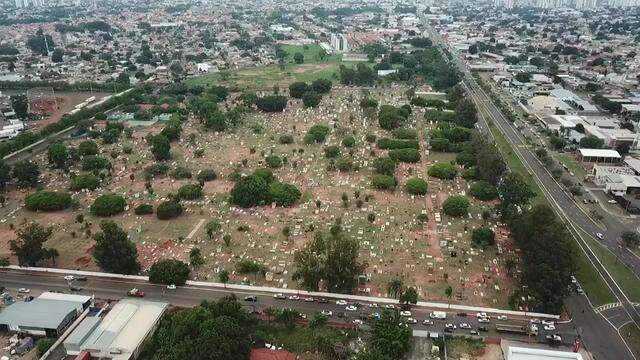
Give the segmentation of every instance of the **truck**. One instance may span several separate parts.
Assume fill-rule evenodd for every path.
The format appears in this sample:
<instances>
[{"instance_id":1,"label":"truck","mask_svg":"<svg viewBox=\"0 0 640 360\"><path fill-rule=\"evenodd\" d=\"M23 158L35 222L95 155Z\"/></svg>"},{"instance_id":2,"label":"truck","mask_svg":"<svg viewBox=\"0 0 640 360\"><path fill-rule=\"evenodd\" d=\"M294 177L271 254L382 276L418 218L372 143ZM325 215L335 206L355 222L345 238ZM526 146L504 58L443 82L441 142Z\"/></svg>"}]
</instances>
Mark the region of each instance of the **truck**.
<instances>
[{"instance_id":1,"label":"truck","mask_svg":"<svg viewBox=\"0 0 640 360\"><path fill-rule=\"evenodd\" d=\"M127 294L127 296L132 297L139 297L141 298L145 296L145 293L142 291L136 288L132 288Z\"/></svg>"},{"instance_id":2,"label":"truck","mask_svg":"<svg viewBox=\"0 0 640 360\"><path fill-rule=\"evenodd\" d=\"M514 333L526 335L531 335L538 336L538 327L534 324L518 325L504 324L496 324L496 332Z\"/></svg>"},{"instance_id":3,"label":"truck","mask_svg":"<svg viewBox=\"0 0 640 360\"><path fill-rule=\"evenodd\" d=\"M446 312L438 311L434 311L430 313L429 317L432 319L444 320L447 316Z\"/></svg>"},{"instance_id":4,"label":"truck","mask_svg":"<svg viewBox=\"0 0 640 360\"><path fill-rule=\"evenodd\" d=\"M2 129L1 131L0 129L0 141L4 141L7 140L12 139L18 135L17 131L16 131L12 129L8 129L6 130Z\"/></svg>"}]
</instances>

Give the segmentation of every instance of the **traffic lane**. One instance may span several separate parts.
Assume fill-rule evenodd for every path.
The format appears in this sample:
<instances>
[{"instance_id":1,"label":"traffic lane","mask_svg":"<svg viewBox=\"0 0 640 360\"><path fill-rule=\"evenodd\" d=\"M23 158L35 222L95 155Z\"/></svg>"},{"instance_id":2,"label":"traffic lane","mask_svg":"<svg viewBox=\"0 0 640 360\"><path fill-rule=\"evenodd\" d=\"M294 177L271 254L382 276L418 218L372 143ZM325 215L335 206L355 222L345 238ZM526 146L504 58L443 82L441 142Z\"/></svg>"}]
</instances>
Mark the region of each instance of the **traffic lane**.
<instances>
[{"instance_id":1,"label":"traffic lane","mask_svg":"<svg viewBox=\"0 0 640 360\"><path fill-rule=\"evenodd\" d=\"M169 290L165 286L143 282L133 282L89 277L86 282L73 282L77 286L81 286L83 290L75 293L89 295L95 295L96 298L103 299L117 300L126 297L127 292L134 287L145 293L145 298L149 300L166 301L178 306L195 306L203 300L214 300L233 293L243 300L246 296L255 295L258 299L257 303L249 302L244 302L245 306L260 310L268 308L292 308L310 317L324 310L332 311L332 319L337 319L339 313L343 313L346 320L353 320L359 318L363 315L370 316L376 312L380 313L384 307L376 304L364 303L354 311L345 310L347 305L337 305L335 299L326 299L327 303L319 303L315 298L313 302L303 300L275 299L272 295L246 291L234 291L223 289L188 287L179 287L175 290ZM2 272L3 285L15 291L19 288L24 287L30 288L34 295L38 292L51 290L56 291L69 292L69 284L61 275L44 273L30 274L7 272ZM456 315L463 313L447 312L448 321L458 326L462 323L468 323L475 329L482 325L478 321L475 313L470 313L463 317ZM421 325L422 321L429 318L431 310L424 308L412 308L411 314ZM508 324L523 324L528 322L528 318L518 317L509 317ZM437 330L442 331L446 322L442 322L442 326ZM492 328L488 323L483 325Z\"/></svg>"},{"instance_id":2,"label":"traffic lane","mask_svg":"<svg viewBox=\"0 0 640 360\"><path fill-rule=\"evenodd\" d=\"M572 314L574 328L577 334L581 336L586 348L592 353L597 355L597 359L613 359L630 360L634 359L633 355L628 349L620 336L604 318L594 312L586 296L580 295L573 295L565 299L565 305L570 314Z\"/></svg>"}]
</instances>

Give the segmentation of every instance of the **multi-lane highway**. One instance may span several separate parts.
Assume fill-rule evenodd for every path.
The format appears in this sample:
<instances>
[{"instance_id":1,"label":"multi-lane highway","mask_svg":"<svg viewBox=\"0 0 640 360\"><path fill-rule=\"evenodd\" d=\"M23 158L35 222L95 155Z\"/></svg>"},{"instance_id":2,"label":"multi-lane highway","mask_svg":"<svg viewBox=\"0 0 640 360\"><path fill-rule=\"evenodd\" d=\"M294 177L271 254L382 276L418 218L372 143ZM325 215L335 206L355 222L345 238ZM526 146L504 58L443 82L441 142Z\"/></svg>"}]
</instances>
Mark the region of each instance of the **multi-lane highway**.
<instances>
[{"instance_id":1,"label":"multi-lane highway","mask_svg":"<svg viewBox=\"0 0 640 360\"><path fill-rule=\"evenodd\" d=\"M388 305L371 302L356 302L333 298L313 298L313 301L304 295L284 294L283 298L276 298L273 293L267 292L209 287L183 286L171 291L164 286L141 281L87 276L87 281L73 283L83 290L74 293L92 295L99 299L117 300L123 298L130 289L136 288L145 293L144 299L169 302L174 305L187 307L197 305L203 300L214 300L233 293L252 311L262 311L267 308L292 308L308 317L323 311L331 311L330 319L355 325L353 320L370 318L381 312ZM498 320L498 315L489 313L490 319L488 323L480 323L476 313L455 311L446 311L447 315L446 319L439 320L430 318L431 313L442 309L415 306L409 309L411 315L404 318L416 319L416 324L410 324L416 330L424 330L442 333L447 324L456 325L453 335L470 335L472 330L478 331L483 326L487 331L480 331L480 336L498 336L527 341L545 341L545 335L558 334L562 337L563 343L572 344L578 334L571 321L558 321L554 330L545 330L543 324L538 324L539 332L538 337L506 333L496 334L495 327L496 323L523 326L528 325L532 318L524 316L508 316L506 320ZM70 292L70 285L61 274L0 270L0 286L6 287L9 292L15 296L20 288L30 289L29 295L35 296L44 291ZM246 296L257 296L257 302L243 301ZM468 324L470 329L461 329L460 324ZM428 324L423 322L429 320Z\"/></svg>"}]
</instances>

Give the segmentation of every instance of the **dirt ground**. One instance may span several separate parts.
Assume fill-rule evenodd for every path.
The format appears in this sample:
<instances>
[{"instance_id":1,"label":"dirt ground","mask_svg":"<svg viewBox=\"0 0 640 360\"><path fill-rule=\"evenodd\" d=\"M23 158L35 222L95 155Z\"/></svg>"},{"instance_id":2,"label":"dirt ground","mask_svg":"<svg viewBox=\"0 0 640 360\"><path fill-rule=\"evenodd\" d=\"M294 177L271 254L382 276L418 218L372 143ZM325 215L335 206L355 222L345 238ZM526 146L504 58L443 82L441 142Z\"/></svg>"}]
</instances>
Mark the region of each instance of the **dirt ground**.
<instances>
[{"instance_id":1,"label":"dirt ground","mask_svg":"<svg viewBox=\"0 0 640 360\"><path fill-rule=\"evenodd\" d=\"M256 112L245 115L245 125L233 132L222 134L204 131L196 118L184 123L181 139L171 145L170 169L182 166L191 169L194 179L177 180L164 176L152 179L153 195L145 190L144 168L154 163L144 135L161 131L162 124L134 129L132 138L123 137L114 145L100 145L102 154L112 162L113 169L102 188L92 192L77 192L72 195L79 203L79 209L50 213L31 213L22 207L27 191L9 189L6 206L0 209L0 257L9 255L8 241L15 238L15 229L32 220L54 228L54 234L47 245L56 248L61 254L56 266L93 270L97 269L91 255L94 243L91 236L99 230L100 219L89 214L88 208L98 195L111 192L123 195L129 205L124 213L111 218L124 228L138 247L141 264L145 269L159 258L170 257L187 260L190 249L196 246L202 249L206 264L194 272L197 279L217 280L218 271L226 269L232 272L231 281L292 288L293 254L314 236L312 228L326 231L338 217L342 218L343 230L360 242L360 259L368 264L365 274L368 280L360 291L373 295L385 295L387 283L395 277L403 277L406 285L416 286L421 299L446 301L445 288L450 285L454 290L452 302L505 307L514 281L505 275L503 253L517 251L509 240L506 230L498 231L498 246L482 251L471 246L471 230L484 225L498 229L496 222L482 223L481 211L494 205L470 199L472 204L468 218L449 218L441 212L441 204L449 195L466 193L469 185L461 178L445 182L430 177L427 197L410 195L402 190L406 179L416 175L424 177L428 166L438 161L451 161L452 154L429 153L422 147L422 163L400 165L395 173L400 185L394 192L376 191L371 186L372 160L386 152L365 141L365 134L374 133L379 138L392 136L377 126L377 120L367 118L358 104L365 94L359 90L337 88L325 97L318 108L305 110L299 100L291 101L284 113L268 114ZM264 157L270 153L287 157L286 165L273 171L277 179L295 184L303 194L300 203L291 208L265 207L242 209L229 204L228 193L234 184L228 176L237 169L245 175L264 165ZM218 180L205 183L203 199L183 202L186 211L177 219L162 221L153 215L137 216L132 209L142 203L157 205L185 184L196 182L195 176L201 169L215 169ZM47 168L46 154L40 154L34 157L41 166L44 189L68 190L71 173L81 173L77 164L67 172ZM359 169L346 173L326 170L331 162L323 156L326 145L339 145L344 156L349 153ZM268 270L267 278L235 274L235 264L243 259L250 259L264 263ZM404 105L406 88L395 86L370 93L382 104ZM311 126L321 122L332 129L325 144L305 145L302 139ZM203 224L217 218L222 224L222 231L209 240ZM410 127L422 127L423 113L419 110L410 116ZM340 145L346 135L354 135L357 145L351 150ZM292 134L295 140L294 144L279 144L278 137L282 134ZM416 217L425 212L430 220L423 224ZM221 240L224 234L231 235L230 247ZM281 233L285 226L292 230L288 239ZM194 151L203 148L204 156L196 159ZM349 197L346 209L341 200L343 192ZM373 224L366 220L369 213L377 215ZM84 214L84 223L75 221L78 214ZM131 154L123 154L124 147L134 148ZM69 146L77 146L82 139L70 141Z\"/></svg>"},{"instance_id":2,"label":"dirt ground","mask_svg":"<svg viewBox=\"0 0 640 360\"><path fill-rule=\"evenodd\" d=\"M53 106L50 111L45 114L42 119L30 122L30 126L37 129L42 128L61 119L63 115L73 110L75 106L83 102L91 96L95 96L96 100L94 101L98 101L104 97L112 94L109 93L100 93L96 92L92 93L88 92L56 92L56 105Z\"/></svg>"}]
</instances>

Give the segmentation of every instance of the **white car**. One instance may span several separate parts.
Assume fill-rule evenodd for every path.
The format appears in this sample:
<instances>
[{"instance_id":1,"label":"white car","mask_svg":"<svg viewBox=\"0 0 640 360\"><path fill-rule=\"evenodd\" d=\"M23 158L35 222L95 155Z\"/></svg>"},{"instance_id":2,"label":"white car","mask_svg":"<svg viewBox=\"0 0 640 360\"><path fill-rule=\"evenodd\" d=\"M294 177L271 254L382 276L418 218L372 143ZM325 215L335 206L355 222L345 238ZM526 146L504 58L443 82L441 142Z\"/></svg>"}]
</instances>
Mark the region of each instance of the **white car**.
<instances>
[{"instance_id":1,"label":"white car","mask_svg":"<svg viewBox=\"0 0 640 360\"><path fill-rule=\"evenodd\" d=\"M411 324L417 324L417 320L413 318L409 317L406 319L406 323Z\"/></svg>"},{"instance_id":2,"label":"white car","mask_svg":"<svg viewBox=\"0 0 640 360\"><path fill-rule=\"evenodd\" d=\"M172 284L168 285L167 284L167 289L171 290L175 290L176 289L176 285Z\"/></svg>"},{"instance_id":3,"label":"white car","mask_svg":"<svg viewBox=\"0 0 640 360\"><path fill-rule=\"evenodd\" d=\"M460 323L459 326L460 329L471 329L471 326L469 324L465 323Z\"/></svg>"},{"instance_id":4,"label":"white car","mask_svg":"<svg viewBox=\"0 0 640 360\"><path fill-rule=\"evenodd\" d=\"M542 320L541 323L543 325L555 325L554 321Z\"/></svg>"},{"instance_id":5,"label":"white car","mask_svg":"<svg viewBox=\"0 0 640 360\"><path fill-rule=\"evenodd\" d=\"M539 324L540 322L540 320L538 319L533 318L535 319L530 319L530 323L533 324Z\"/></svg>"},{"instance_id":6,"label":"white car","mask_svg":"<svg viewBox=\"0 0 640 360\"><path fill-rule=\"evenodd\" d=\"M391 304L386 304L384 307L388 309L395 309L395 305Z\"/></svg>"},{"instance_id":7,"label":"white car","mask_svg":"<svg viewBox=\"0 0 640 360\"><path fill-rule=\"evenodd\" d=\"M607 202L611 204L613 204L618 203L614 200L608 200Z\"/></svg>"},{"instance_id":8,"label":"white car","mask_svg":"<svg viewBox=\"0 0 640 360\"><path fill-rule=\"evenodd\" d=\"M72 275L66 275L65 277L64 275L64 280L68 281L72 281L74 280L74 276Z\"/></svg>"},{"instance_id":9,"label":"white car","mask_svg":"<svg viewBox=\"0 0 640 360\"><path fill-rule=\"evenodd\" d=\"M596 237L601 240L605 239L604 238L604 235L601 233L596 233Z\"/></svg>"},{"instance_id":10,"label":"white car","mask_svg":"<svg viewBox=\"0 0 640 360\"><path fill-rule=\"evenodd\" d=\"M500 315L496 318L499 320L504 321L508 320L508 317L505 315Z\"/></svg>"},{"instance_id":11,"label":"white car","mask_svg":"<svg viewBox=\"0 0 640 360\"><path fill-rule=\"evenodd\" d=\"M303 299L305 300L303 301L308 302L314 302L314 298L312 297L308 297Z\"/></svg>"},{"instance_id":12,"label":"white car","mask_svg":"<svg viewBox=\"0 0 640 360\"><path fill-rule=\"evenodd\" d=\"M476 315L477 318L487 318L489 317L486 312L478 312Z\"/></svg>"},{"instance_id":13,"label":"white car","mask_svg":"<svg viewBox=\"0 0 640 360\"><path fill-rule=\"evenodd\" d=\"M332 316L332 311L328 310L323 310L322 309L321 314L328 317Z\"/></svg>"},{"instance_id":14,"label":"white car","mask_svg":"<svg viewBox=\"0 0 640 360\"><path fill-rule=\"evenodd\" d=\"M426 319L424 320L423 320L422 324L426 326L429 326L434 325L434 322L430 320Z\"/></svg>"},{"instance_id":15,"label":"white car","mask_svg":"<svg viewBox=\"0 0 640 360\"><path fill-rule=\"evenodd\" d=\"M336 305L347 305L347 301L345 300L337 300L336 303Z\"/></svg>"},{"instance_id":16,"label":"white car","mask_svg":"<svg viewBox=\"0 0 640 360\"><path fill-rule=\"evenodd\" d=\"M489 318L481 317L482 318L478 318L478 323L490 323L490 319Z\"/></svg>"},{"instance_id":17,"label":"white car","mask_svg":"<svg viewBox=\"0 0 640 360\"><path fill-rule=\"evenodd\" d=\"M304 313L299 313L299 317L303 319L307 319L307 315Z\"/></svg>"},{"instance_id":18,"label":"white car","mask_svg":"<svg viewBox=\"0 0 640 360\"><path fill-rule=\"evenodd\" d=\"M456 328L456 326L452 324L446 324L445 327L446 329L450 329L455 330Z\"/></svg>"},{"instance_id":19,"label":"white car","mask_svg":"<svg viewBox=\"0 0 640 360\"><path fill-rule=\"evenodd\" d=\"M281 293L276 293L278 294L274 294L273 297L275 299L281 300L286 299L286 296L285 295Z\"/></svg>"},{"instance_id":20,"label":"white car","mask_svg":"<svg viewBox=\"0 0 640 360\"><path fill-rule=\"evenodd\" d=\"M555 325L544 325L544 330L549 331L554 331L556 329Z\"/></svg>"},{"instance_id":21,"label":"white car","mask_svg":"<svg viewBox=\"0 0 640 360\"><path fill-rule=\"evenodd\" d=\"M30 289L26 288L20 288L19 290L18 288L18 293L30 293Z\"/></svg>"},{"instance_id":22,"label":"white car","mask_svg":"<svg viewBox=\"0 0 640 360\"><path fill-rule=\"evenodd\" d=\"M295 295L292 295L288 297L288 299L294 301L298 301L300 299L299 296Z\"/></svg>"},{"instance_id":23,"label":"white car","mask_svg":"<svg viewBox=\"0 0 640 360\"><path fill-rule=\"evenodd\" d=\"M404 317L411 317L411 315L412 315L410 311L400 311L400 315Z\"/></svg>"},{"instance_id":24,"label":"white car","mask_svg":"<svg viewBox=\"0 0 640 360\"><path fill-rule=\"evenodd\" d=\"M363 323L363 321L359 319L355 319L351 322L355 325L362 325Z\"/></svg>"},{"instance_id":25,"label":"white car","mask_svg":"<svg viewBox=\"0 0 640 360\"><path fill-rule=\"evenodd\" d=\"M357 307L352 305L348 305L350 306L346 306L345 309L347 311L357 311Z\"/></svg>"},{"instance_id":26,"label":"white car","mask_svg":"<svg viewBox=\"0 0 640 360\"><path fill-rule=\"evenodd\" d=\"M378 308L378 304L376 303L371 303L367 306L370 308Z\"/></svg>"}]
</instances>

